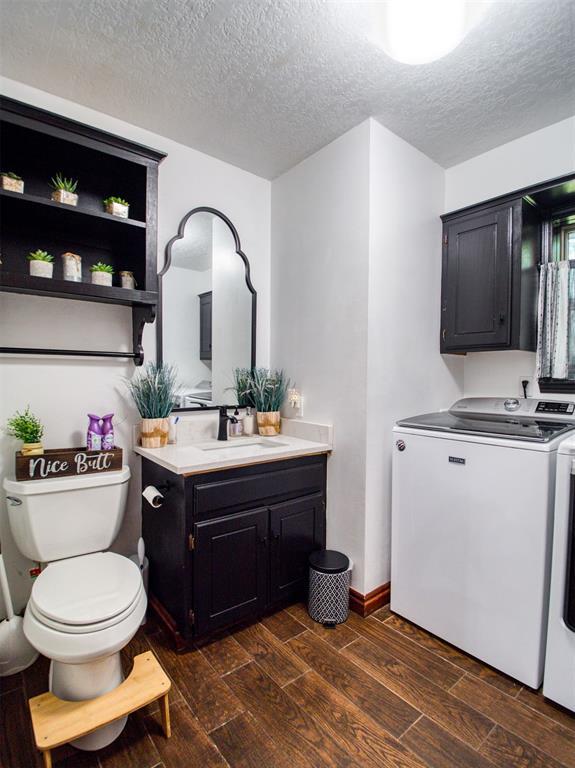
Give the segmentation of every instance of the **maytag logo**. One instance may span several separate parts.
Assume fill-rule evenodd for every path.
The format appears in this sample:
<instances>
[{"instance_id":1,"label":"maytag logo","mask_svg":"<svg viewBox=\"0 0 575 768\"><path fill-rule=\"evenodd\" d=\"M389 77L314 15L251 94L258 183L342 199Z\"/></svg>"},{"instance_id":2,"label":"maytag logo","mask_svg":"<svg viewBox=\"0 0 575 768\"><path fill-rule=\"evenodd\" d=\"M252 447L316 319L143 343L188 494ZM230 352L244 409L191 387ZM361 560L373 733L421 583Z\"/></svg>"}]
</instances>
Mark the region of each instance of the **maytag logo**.
<instances>
[{"instance_id":1,"label":"maytag logo","mask_svg":"<svg viewBox=\"0 0 575 768\"><path fill-rule=\"evenodd\" d=\"M464 458L459 457L449 456L449 462L452 463L456 464L465 465L466 463L466 459Z\"/></svg>"}]
</instances>

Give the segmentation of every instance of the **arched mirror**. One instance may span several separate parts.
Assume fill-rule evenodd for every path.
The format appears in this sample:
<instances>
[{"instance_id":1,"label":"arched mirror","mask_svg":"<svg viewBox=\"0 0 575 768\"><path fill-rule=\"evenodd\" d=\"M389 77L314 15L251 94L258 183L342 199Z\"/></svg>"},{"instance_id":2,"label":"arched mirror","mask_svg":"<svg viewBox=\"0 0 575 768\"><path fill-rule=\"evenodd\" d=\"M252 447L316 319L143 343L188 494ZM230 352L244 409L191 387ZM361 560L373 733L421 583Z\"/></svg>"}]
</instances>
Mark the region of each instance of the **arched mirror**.
<instances>
[{"instance_id":1,"label":"arched mirror","mask_svg":"<svg viewBox=\"0 0 575 768\"><path fill-rule=\"evenodd\" d=\"M180 384L177 407L185 410L235 404L235 397L229 389L233 385L235 368L250 368L255 366L256 312L256 292L251 283L249 261L242 251L238 234L232 222L220 211L206 206L192 209L183 219L176 236L167 243L165 265L159 276L159 314L157 328L158 361L173 364L177 367Z\"/></svg>"}]
</instances>

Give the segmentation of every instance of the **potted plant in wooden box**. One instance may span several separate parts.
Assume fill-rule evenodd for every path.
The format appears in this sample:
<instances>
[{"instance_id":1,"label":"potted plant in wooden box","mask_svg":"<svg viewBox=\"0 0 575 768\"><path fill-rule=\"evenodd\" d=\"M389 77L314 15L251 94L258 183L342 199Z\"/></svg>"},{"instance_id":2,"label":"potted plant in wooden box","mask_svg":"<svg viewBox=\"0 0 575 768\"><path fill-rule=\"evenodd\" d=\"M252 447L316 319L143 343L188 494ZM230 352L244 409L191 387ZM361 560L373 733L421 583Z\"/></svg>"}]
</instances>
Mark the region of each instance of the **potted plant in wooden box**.
<instances>
[{"instance_id":1,"label":"potted plant in wooden box","mask_svg":"<svg viewBox=\"0 0 575 768\"><path fill-rule=\"evenodd\" d=\"M257 411L257 421L259 434L263 436L272 436L280 433L281 423L280 410L286 395L289 382L282 370L270 370L263 368L253 368L251 375L253 400Z\"/></svg>"},{"instance_id":2,"label":"potted plant in wooden box","mask_svg":"<svg viewBox=\"0 0 575 768\"><path fill-rule=\"evenodd\" d=\"M39 419L30 412L29 405L23 413L16 412L14 416L7 421L7 433L22 441L21 453L25 456L32 455L40 455L44 453L44 449L41 440L43 434L44 428Z\"/></svg>"},{"instance_id":3,"label":"potted plant in wooden box","mask_svg":"<svg viewBox=\"0 0 575 768\"><path fill-rule=\"evenodd\" d=\"M129 212L129 203L120 197L110 196L103 200L103 202L106 212L112 215L124 218L128 218Z\"/></svg>"},{"instance_id":4,"label":"potted plant in wooden box","mask_svg":"<svg viewBox=\"0 0 575 768\"><path fill-rule=\"evenodd\" d=\"M21 177L13 172L1 172L0 177L1 189L19 193L24 193L24 182Z\"/></svg>"},{"instance_id":5,"label":"potted plant in wooden box","mask_svg":"<svg viewBox=\"0 0 575 768\"><path fill-rule=\"evenodd\" d=\"M51 185L53 189L51 196L51 200L61 203L76 206L78 202L78 196L76 192L78 181L71 178L69 179L65 177L60 173L57 173L51 180Z\"/></svg>"},{"instance_id":6,"label":"potted plant in wooden box","mask_svg":"<svg viewBox=\"0 0 575 768\"><path fill-rule=\"evenodd\" d=\"M29 253L27 257L30 263L30 275L48 278L52 278L53 274L53 265L54 257L44 250L38 249Z\"/></svg>"},{"instance_id":7,"label":"potted plant in wooden box","mask_svg":"<svg viewBox=\"0 0 575 768\"><path fill-rule=\"evenodd\" d=\"M174 406L177 383L176 368L170 365L150 362L142 373L136 376L128 382L128 387L141 417L141 446L147 448L158 448L166 445L168 441L169 425L169 416Z\"/></svg>"},{"instance_id":8,"label":"potted plant in wooden box","mask_svg":"<svg viewBox=\"0 0 575 768\"><path fill-rule=\"evenodd\" d=\"M89 267L92 277L92 283L100 285L111 286L112 284L112 279L114 272L114 268L110 265L102 262L98 262Z\"/></svg>"}]
</instances>

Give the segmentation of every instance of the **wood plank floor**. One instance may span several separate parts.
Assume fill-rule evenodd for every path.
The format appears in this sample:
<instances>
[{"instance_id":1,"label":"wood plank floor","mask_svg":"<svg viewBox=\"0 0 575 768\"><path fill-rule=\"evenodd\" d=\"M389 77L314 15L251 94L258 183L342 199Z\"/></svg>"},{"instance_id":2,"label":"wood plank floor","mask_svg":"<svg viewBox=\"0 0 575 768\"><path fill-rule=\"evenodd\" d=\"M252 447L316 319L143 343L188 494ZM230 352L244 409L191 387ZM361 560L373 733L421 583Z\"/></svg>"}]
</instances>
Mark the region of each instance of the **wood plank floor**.
<instances>
[{"instance_id":1,"label":"wood plank floor","mask_svg":"<svg viewBox=\"0 0 575 768\"><path fill-rule=\"evenodd\" d=\"M171 699L172 739L163 738L157 703L131 716L119 740L98 753L85 753L64 746L54 752L54 765L69 768L347 768L354 766L403 768L575 768L575 717L542 697L390 612L387 606L365 620L351 613L347 624L328 630L310 620L303 605L294 605L259 622L205 643L185 654L176 654L160 628L150 620L122 653L127 672L132 656L152 648L173 681ZM0 680L0 767L5 768L41 768L41 760L33 745L26 700L47 688L48 660L41 658L26 672Z\"/></svg>"}]
</instances>

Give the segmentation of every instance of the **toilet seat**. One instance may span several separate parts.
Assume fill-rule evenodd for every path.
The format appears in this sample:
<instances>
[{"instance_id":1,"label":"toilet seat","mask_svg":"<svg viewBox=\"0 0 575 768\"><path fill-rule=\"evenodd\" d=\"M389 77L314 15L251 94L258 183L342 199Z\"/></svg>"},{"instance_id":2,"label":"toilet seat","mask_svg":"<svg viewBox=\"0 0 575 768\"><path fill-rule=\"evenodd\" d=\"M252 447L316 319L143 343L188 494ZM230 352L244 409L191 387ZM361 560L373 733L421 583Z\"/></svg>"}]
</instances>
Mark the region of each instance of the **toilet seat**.
<instances>
[{"instance_id":1,"label":"toilet seat","mask_svg":"<svg viewBox=\"0 0 575 768\"><path fill-rule=\"evenodd\" d=\"M111 552L98 552L51 563L38 577L33 587L28 609L36 621L59 632L75 634L94 633L111 627L127 619L136 608L140 600L143 586L140 570L134 562L127 558Z\"/></svg>"}]
</instances>

